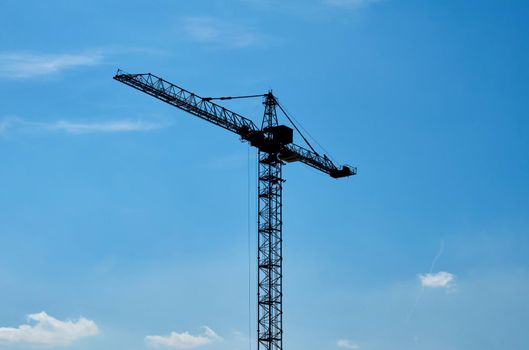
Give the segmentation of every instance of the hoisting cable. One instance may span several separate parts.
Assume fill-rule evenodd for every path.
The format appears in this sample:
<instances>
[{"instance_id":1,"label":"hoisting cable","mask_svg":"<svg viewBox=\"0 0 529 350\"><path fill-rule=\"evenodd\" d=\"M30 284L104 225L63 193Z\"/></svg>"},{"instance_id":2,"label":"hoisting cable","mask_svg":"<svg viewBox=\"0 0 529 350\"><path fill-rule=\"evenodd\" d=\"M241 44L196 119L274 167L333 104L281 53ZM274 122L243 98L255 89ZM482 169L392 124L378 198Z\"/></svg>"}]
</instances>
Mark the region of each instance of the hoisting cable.
<instances>
[{"instance_id":1,"label":"hoisting cable","mask_svg":"<svg viewBox=\"0 0 529 350\"><path fill-rule=\"evenodd\" d=\"M247 251L248 263L248 332L249 350L253 349L252 348L252 330L251 323L252 325L251 302L251 222L251 175L251 158L250 147L248 147L247 168L247 232L247 245L248 253Z\"/></svg>"},{"instance_id":2,"label":"hoisting cable","mask_svg":"<svg viewBox=\"0 0 529 350\"><path fill-rule=\"evenodd\" d=\"M259 94L257 95L253 95L235 96L215 97L203 97L202 99L206 101L217 100L229 100L234 99L253 98L266 96L263 94Z\"/></svg>"},{"instance_id":3,"label":"hoisting cable","mask_svg":"<svg viewBox=\"0 0 529 350\"><path fill-rule=\"evenodd\" d=\"M312 151L318 155L320 154L312 147L312 146L309 142L304 136L293 121L285 110L279 103L276 99L277 104L283 113L291 123L306 143L311 149Z\"/></svg>"},{"instance_id":4,"label":"hoisting cable","mask_svg":"<svg viewBox=\"0 0 529 350\"><path fill-rule=\"evenodd\" d=\"M295 128L303 139L314 152L319 155L310 144L304 136L300 131L296 125L292 120L292 119L297 122L306 134L308 134L311 139L325 152L324 156L328 155L331 160L335 162L337 162L336 161L324 147L306 130L293 116L291 117L290 118L288 113L287 115L286 108L283 108L278 102L278 105L282 111Z\"/></svg>"}]
</instances>

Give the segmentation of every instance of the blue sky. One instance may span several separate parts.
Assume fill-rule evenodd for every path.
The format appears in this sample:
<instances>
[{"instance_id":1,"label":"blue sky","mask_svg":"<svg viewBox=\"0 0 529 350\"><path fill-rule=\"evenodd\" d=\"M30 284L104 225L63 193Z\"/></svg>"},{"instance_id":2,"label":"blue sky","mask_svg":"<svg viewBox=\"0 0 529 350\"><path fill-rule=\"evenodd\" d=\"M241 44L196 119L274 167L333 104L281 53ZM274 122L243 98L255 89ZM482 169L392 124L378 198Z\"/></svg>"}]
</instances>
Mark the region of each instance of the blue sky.
<instances>
[{"instance_id":1,"label":"blue sky","mask_svg":"<svg viewBox=\"0 0 529 350\"><path fill-rule=\"evenodd\" d=\"M529 348L529 115L527 83L529 79L529 3L522 1L314 0L149 1L5 0L0 10L0 160L0 349L170 349L239 350L255 348L255 154L235 136L112 80L118 67L131 72L152 72L199 94L212 96L262 93L271 88L295 119L340 163L358 165L359 175L336 181L298 163L285 167L284 214L284 308L285 348L372 350L407 349L445 350L502 349L520 350ZM258 100L226 103L228 107L259 122L264 108ZM248 305L248 253L251 261L250 311Z\"/></svg>"}]
</instances>

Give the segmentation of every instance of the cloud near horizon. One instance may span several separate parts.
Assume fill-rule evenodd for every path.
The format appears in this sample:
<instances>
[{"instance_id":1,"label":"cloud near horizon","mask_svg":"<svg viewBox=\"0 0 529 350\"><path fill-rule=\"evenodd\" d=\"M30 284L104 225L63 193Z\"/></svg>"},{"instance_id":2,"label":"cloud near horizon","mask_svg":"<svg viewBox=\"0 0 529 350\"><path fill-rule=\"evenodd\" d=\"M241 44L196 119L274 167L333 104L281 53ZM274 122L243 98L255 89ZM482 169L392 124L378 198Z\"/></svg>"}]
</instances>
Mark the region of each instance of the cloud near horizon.
<instances>
[{"instance_id":1,"label":"cloud near horizon","mask_svg":"<svg viewBox=\"0 0 529 350\"><path fill-rule=\"evenodd\" d=\"M16 328L10 327L0 327L0 344L5 343L47 346L69 346L79 339L92 336L99 334L99 330L95 322L82 317L75 321L68 320L64 321L58 320L44 312L32 314L27 316L28 322L34 322L34 325L24 324Z\"/></svg>"},{"instance_id":2,"label":"cloud near horizon","mask_svg":"<svg viewBox=\"0 0 529 350\"><path fill-rule=\"evenodd\" d=\"M442 271L437 273L433 273L421 274L418 276L423 287L434 288L439 288L450 287L453 283L454 279L454 275L448 272Z\"/></svg>"},{"instance_id":3,"label":"cloud near horizon","mask_svg":"<svg viewBox=\"0 0 529 350\"><path fill-rule=\"evenodd\" d=\"M149 347L164 347L178 349L191 349L211 344L216 341L222 340L223 339L210 328L204 325L204 331L202 334L194 336L187 332L180 333L172 332L167 336L154 335L145 337L145 341Z\"/></svg>"}]
</instances>

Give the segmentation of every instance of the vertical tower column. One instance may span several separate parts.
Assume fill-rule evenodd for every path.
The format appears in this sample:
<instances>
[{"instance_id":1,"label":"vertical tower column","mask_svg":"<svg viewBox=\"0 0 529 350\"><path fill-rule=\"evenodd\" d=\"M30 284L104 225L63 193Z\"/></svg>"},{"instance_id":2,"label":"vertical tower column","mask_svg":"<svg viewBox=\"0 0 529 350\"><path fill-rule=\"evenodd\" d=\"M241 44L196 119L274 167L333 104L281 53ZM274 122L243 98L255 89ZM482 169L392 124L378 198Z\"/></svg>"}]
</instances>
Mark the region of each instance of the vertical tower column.
<instances>
[{"instance_id":1,"label":"vertical tower column","mask_svg":"<svg viewBox=\"0 0 529 350\"><path fill-rule=\"evenodd\" d=\"M271 147L269 152L259 151L258 190L258 316L258 350L282 350L282 258L282 163L278 156L277 150ZM277 126L276 106L277 102L270 92L264 99L265 110L262 128L265 132L265 139L273 140L273 135L265 131L268 127Z\"/></svg>"}]
</instances>

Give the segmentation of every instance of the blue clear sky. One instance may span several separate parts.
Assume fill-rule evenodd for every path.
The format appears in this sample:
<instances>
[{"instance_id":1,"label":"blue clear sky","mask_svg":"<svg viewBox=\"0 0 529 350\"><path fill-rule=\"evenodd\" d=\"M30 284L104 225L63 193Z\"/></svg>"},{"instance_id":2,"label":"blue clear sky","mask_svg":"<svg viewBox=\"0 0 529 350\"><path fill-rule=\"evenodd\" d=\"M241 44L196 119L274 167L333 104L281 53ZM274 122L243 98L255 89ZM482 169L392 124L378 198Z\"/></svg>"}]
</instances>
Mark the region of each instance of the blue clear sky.
<instances>
[{"instance_id":1,"label":"blue clear sky","mask_svg":"<svg viewBox=\"0 0 529 350\"><path fill-rule=\"evenodd\" d=\"M284 214L284 307L285 349L321 349L521 350L529 348L529 95L529 3L525 1L314 0L302 1L253 0L141 1L19 0L2 2L0 13L0 274L0 350L34 349L40 346L78 350L147 349L156 345L194 346L202 350L248 350L248 209L251 229L251 337L255 350L255 153L233 135L112 80L117 67L132 72L152 72L201 95L257 94L272 89L289 111L337 161L358 166L359 176L337 181L296 163L285 167ZM228 106L258 122L263 114L260 101L229 102Z\"/></svg>"}]
</instances>

